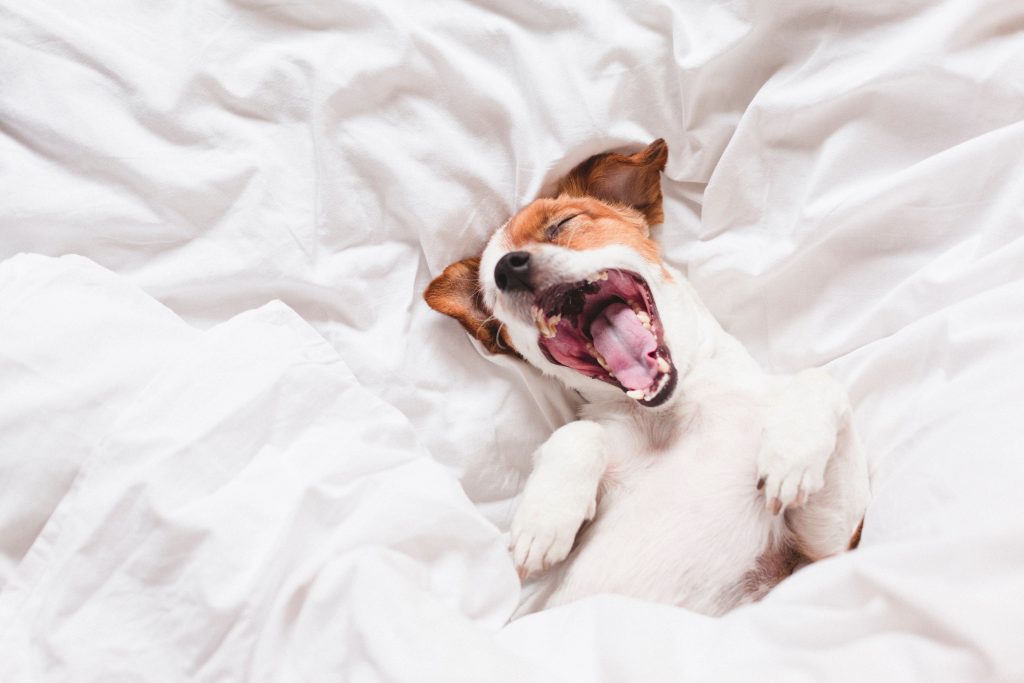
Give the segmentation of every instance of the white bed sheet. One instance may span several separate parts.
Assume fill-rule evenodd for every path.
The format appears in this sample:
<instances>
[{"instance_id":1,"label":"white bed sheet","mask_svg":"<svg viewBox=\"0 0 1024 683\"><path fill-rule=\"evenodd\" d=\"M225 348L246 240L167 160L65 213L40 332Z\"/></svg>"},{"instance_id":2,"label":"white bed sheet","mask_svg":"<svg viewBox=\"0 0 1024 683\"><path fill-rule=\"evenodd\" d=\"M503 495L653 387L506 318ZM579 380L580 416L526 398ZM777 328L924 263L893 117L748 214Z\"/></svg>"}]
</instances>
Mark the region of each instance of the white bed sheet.
<instances>
[{"instance_id":1,"label":"white bed sheet","mask_svg":"<svg viewBox=\"0 0 1024 683\"><path fill-rule=\"evenodd\" d=\"M37 280L39 302L24 306L24 278L0 291L3 327L0 414L0 579L24 587L49 579L36 534L52 511L73 503L67 489L100 438L124 444L123 423L150 380L181 349L229 329L240 350L280 315L289 321L274 353L291 360L289 345L316 335L280 308L259 308L280 299L318 332L340 358L313 380L380 406L377 431L404 435L388 451L442 464L476 506L461 507L448 551L469 569L438 574L453 595L486 595L487 610L456 607L448 629L413 616L399 641L357 620L362 649L338 630L357 599L367 615L379 594L379 618L418 612L401 578L380 570L365 594L332 584L338 612L318 612L312 623L349 657L332 661L350 677L416 680L425 670L452 678L482 669L517 677L529 663L570 680L689 677L743 680L860 680L881 671L901 680L1024 680L1024 523L1021 400L1024 322L1024 6L1012 1L709 3L315 3L218 2L149 4L104 2L0 3L0 258L20 253L81 254L118 274L100 285ZM665 226L657 231L670 260L685 269L715 315L767 365L784 371L823 363L850 387L877 488L860 551L801 571L760 604L718 620L620 599L601 599L524 619L498 631L517 590L499 545L534 446L573 412L572 398L518 363L481 354L455 325L425 308L418 293L445 263L475 252L495 226L587 154L660 136L669 140ZM36 611L4 612L3 638L15 638L25 665L43 678L55 647L43 624L75 628L67 602L102 615L110 602L68 589ZM288 659L312 645L282 636L245 652L212 640L207 655L258 678L301 669L244 668L258 657ZM130 630L90 643L100 670L133 636ZM324 426L346 436L337 451L365 458L350 421ZM58 306L97 289L110 289L87 306ZM181 569L202 573L210 562L185 554ZM155 469L136 472L145 486L160 486ZM79 367L82 339L90 339L90 365ZM312 522L326 549L338 538ZM198 614L217 609L216 596L204 596ZM226 438L237 445L249 427L237 425ZM169 642L159 655L169 662L182 644ZM246 495L275 493L268 481Z\"/></svg>"}]
</instances>

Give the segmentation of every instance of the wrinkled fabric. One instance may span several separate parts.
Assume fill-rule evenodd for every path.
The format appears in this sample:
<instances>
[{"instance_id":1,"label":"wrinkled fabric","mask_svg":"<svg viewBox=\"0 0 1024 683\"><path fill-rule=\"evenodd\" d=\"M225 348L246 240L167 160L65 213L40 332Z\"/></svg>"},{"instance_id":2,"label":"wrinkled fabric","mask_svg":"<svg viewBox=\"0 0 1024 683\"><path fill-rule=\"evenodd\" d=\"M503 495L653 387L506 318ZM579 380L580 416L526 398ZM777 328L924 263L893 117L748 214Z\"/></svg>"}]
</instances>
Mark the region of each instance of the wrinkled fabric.
<instances>
[{"instance_id":1,"label":"wrinkled fabric","mask_svg":"<svg viewBox=\"0 0 1024 683\"><path fill-rule=\"evenodd\" d=\"M1017 642L1024 629L1021 372L1024 362L1024 7L1012 0L827 3L817 0L781 2L270 3L241 0L182 4L81 0L58 3L0 1L0 260L22 252L85 256L103 269L73 261L8 260L0 287L0 665L38 679L108 680L115 674L151 680L347 676L349 680L490 679L479 674L595 680L1021 680L1024 664ZM624 599L599 598L503 625L519 594L502 539L536 445L574 413L574 397L508 356L492 357L420 300L427 281L453 260L476 254L494 229L588 154L646 143L666 138L665 225L654 230L668 261L684 270L712 312L765 366L782 372L823 364L849 388L872 468L875 495L858 552L803 569L761 602L717 620ZM330 486L374 476L393 483L333 492ZM305 581L307 598L285 605Z\"/></svg>"},{"instance_id":2,"label":"wrinkled fabric","mask_svg":"<svg viewBox=\"0 0 1024 683\"><path fill-rule=\"evenodd\" d=\"M129 284L80 257L18 256L0 265L4 305L13 297L21 305L12 313L3 305L4 321L64 319L90 311L98 324L79 324L73 350L65 337L38 344L76 360L63 366L44 362L34 348L2 354L22 398L51 397L35 368L58 371L68 386L97 386L94 362L106 356L147 357L131 347L149 337L165 337L153 364L124 376L106 409L114 414L91 433L50 435L38 450L5 434L0 439L3 466L30 455L36 468L71 460L59 451L83 443L70 474L53 470L72 481L49 509L35 516L42 527L0 592L0 677L4 680L306 680L378 678L386 680L489 680L505 671L529 672L529 663L493 642L489 635L504 624L516 600L518 583L500 532L477 513L455 480L421 448L409 423L399 412L362 388L334 350L289 308L276 301L200 332L182 333L183 323ZM103 339L122 315L119 305L136 299L142 324L134 334ZM478 656L452 659L452 649L473 645ZM6 482L17 495L18 472Z\"/></svg>"}]
</instances>

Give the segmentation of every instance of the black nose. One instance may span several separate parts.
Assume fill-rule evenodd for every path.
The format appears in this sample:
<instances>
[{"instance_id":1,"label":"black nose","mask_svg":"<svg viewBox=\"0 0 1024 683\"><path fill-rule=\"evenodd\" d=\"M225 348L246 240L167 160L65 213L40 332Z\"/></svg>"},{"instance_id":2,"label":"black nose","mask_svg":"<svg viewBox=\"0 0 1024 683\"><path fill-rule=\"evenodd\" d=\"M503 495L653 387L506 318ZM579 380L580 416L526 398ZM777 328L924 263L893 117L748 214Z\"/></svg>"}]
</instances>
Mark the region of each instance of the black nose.
<instances>
[{"instance_id":1,"label":"black nose","mask_svg":"<svg viewBox=\"0 0 1024 683\"><path fill-rule=\"evenodd\" d=\"M530 253L523 251L515 251L504 255L499 261L495 269L495 281L499 289L503 291L532 290L529 280L530 268Z\"/></svg>"}]
</instances>

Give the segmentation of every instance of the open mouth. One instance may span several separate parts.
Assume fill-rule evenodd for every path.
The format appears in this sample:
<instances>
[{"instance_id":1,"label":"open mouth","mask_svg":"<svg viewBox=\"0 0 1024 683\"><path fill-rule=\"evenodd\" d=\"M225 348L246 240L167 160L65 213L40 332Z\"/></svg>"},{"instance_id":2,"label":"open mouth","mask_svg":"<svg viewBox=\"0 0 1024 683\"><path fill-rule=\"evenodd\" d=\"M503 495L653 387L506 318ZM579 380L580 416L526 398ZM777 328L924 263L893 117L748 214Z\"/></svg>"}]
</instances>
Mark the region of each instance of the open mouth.
<instances>
[{"instance_id":1,"label":"open mouth","mask_svg":"<svg viewBox=\"0 0 1024 683\"><path fill-rule=\"evenodd\" d=\"M644 406L653 407L661 404L672 394L676 381L676 371L663 338L664 331L650 290L645 280L635 273L614 269L601 272L583 281L556 284L539 293L531 310L540 335L539 347L550 361L616 386Z\"/></svg>"}]
</instances>

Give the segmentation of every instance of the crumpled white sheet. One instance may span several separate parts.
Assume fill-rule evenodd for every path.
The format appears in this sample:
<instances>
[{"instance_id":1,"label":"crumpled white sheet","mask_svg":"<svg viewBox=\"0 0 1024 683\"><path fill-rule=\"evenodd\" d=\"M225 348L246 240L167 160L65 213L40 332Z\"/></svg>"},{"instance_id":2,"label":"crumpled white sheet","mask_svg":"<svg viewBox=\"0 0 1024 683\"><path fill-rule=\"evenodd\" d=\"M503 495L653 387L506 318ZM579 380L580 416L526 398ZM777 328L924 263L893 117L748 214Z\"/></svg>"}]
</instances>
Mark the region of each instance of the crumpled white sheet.
<instances>
[{"instance_id":1,"label":"crumpled white sheet","mask_svg":"<svg viewBox=\"0 0 1024 683\"><path fill-rule=\"evenodd\" d=\"M405 417L360 387L337 353L290 309L276 301L201 332L190 331L160 304L85 259L20 256L0 264L0 317L5 329L34 329L35 346L1 349L5 378L39 416L54 401L55 381L60 397L96 414L76 417L93 430L44 431L48 421L20 414L14 422L35 421L42 433L33 438L3 433L0 469L12 492L33 499L33 510L2 496L4 518L9 508L45 525L23 557L4 547L7 560L18 560L0 595L0 677L4 680L323 680L341 673L346 681L373 675L386 680L487 680L493 665L520 659L492 642L489 634L505 623L519 586L500 532L477 513L454 479L422 449ZM49 472L73 483L39 501L23 471L39 478ZM110 367L110 358L150 358L149 366ZM97 388L97 377L110 390L105 396L77 397L74 388ZM478 648L476 657L451 657L454 646ZM159 353L139 352L151 343Z\"/></svg>"},{"instance_id":2,"label":"crumpled white sheet","mask_svg":"<svg viewBox=\"0 0 1024 683\"><path fill-rule=\"evenodd\" d=\"M345 655L351 680L504 675L580 679L807 680L1024 680L1024 596L1021 391L1024 236L1024 7L1013 0L834 3L520 3L269 3L249 1L146 4L102 0L85 3L0 3L0 258L24 251L88 256L164 304L117 284L73 286L38 279L37 305L17 305L24 288L0 288L0 580L9 581L0 603L24 605L0 620L4 648L40 677L119 662L149 678L192 662L182 649L204 641L203 657L252 676L300 675L289 658L314 650L327 669ZM767 365L784 371L822 363L849 386L875 475L876 493L859 552L805 569L759 604L715 621L670 608L607 598L529 617L496 632L517 592L494 528L505 529L533 447L573 413L573 399L520 364L479 354L457 326L425 308L418 292L445 263L476 251L493 228L584 156L659 136L669 140L665 226L657 230L669 260L685 269L713 312ZM219 337L273 357L284 385L308 329L278 308L235 317L277 298L296 311L343 359L312 376L373 404L393 457L427 455L456 477L474 504L443 546L453 557L435 579L450 592L402 590L404 577L371 570L359 591L346 593L329 577L339 605L307 617L332 645L311 646L305 630L271 619L282 635L250 651L209 635L240 602L227 596L192 593L198 622L177 621L157 648L130 628L103 631L89 620L119 613L86 584L51 584L83 556L66 548L68 565L48 563L32 544L52 509L59 518L85 489L69 488L81 462L104 462L96 441L110 437L112 450L162 435L151 411L148 435L117 420L158 404L145 385L181 352ZM134 474L139 490L113 492L81 512L86 527L119 495L185 495L160 483L155 449ZM188 555L161 561L190 581L220 566ZM110 589L132 586L147 620L159 613L129 576L113 571ZM275 346L254 341L278 315L290 320ZM388 624L354 621L360 639L337 639L346 617L355 612ZM437 623L420 601L446 604L450 619ZM463 504L453 488L420 506ZM226 349L207 347L207 361L231 367ZM409 551L413 566L437 566L420 546ZM256 427L246 424L223 437L235 447ZM204 378L183 373L171 379L184 391ZM234 368L239 401L252 369ZM345 421L324 426L361 445ZM59 307L86 293L97 294L89 305ZM274 413L260 392L252 411ZM152 528L156 539L174 537L175 528ZM457 606L467 594L486 607ZM271 595L273 578L253 577ZM246 565L257 575L275 563Z\"/></svg>"}]
</instances>

